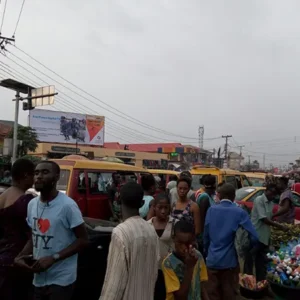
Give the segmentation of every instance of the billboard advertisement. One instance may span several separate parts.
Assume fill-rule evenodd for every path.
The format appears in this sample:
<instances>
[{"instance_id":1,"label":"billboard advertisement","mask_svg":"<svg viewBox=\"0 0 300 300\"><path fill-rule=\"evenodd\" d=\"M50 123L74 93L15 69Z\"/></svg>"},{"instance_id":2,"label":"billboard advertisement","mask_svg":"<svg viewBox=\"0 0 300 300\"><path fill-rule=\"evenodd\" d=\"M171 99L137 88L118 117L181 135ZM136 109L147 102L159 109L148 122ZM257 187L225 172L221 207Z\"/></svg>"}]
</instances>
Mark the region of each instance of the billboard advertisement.
<instances>
[{"instance_id":1,"label":"billboard advertisement","mask_svg":"<svg viewBox=\"0 0 300 300\"><path fill-rule=\"evenodd\" d=\"M29 126L35 129L40 142L59 143L79 144L103 146L104 142L104 122L105 118L102 116L87 115L83 114L46 110L38 109L30 110L29 117Z\"/></svg>"}]
</instances>

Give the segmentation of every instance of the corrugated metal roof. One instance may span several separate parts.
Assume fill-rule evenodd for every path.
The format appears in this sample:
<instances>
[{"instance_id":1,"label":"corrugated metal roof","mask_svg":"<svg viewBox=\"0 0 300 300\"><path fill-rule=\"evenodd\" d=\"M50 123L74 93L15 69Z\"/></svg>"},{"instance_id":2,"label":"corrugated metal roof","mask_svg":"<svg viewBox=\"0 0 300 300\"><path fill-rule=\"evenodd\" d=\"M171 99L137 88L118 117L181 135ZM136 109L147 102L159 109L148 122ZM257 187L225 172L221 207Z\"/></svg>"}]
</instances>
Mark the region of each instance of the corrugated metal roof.
<instances>
[{"instance_id":1,"label":"corrugated metal roof","mask_svg":"<svg viewBox=\"0 0 300 300\"><path fill-rule=\"evenodd\" d=\"M117 142L106 142L108 143L104 143L104 148L111 149L124 149L124 144L122 148L122 145L121 145Z\"/></svg>"}]
</instances>

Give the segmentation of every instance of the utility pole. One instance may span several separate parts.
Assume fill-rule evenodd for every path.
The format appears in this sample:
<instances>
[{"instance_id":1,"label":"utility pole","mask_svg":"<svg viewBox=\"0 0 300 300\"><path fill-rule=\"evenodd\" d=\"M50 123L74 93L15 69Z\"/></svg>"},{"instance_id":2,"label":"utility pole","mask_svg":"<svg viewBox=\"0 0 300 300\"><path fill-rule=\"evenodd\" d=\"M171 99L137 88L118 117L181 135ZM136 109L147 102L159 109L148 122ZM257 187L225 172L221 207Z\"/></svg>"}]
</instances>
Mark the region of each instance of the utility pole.
<instances>
[{"instance_id":1,"label":"utility pole","mask_svg":"<svg viewBox=\"0 0 300 300\"><path fill-rule=\"evenodd\" d=\"M15 91L16 93L15 99L12 100L15 101L15 114L14 123L13 138L12 165L16 161L17 157L18 143L18 125L19 107L20 101L28 101L23 103L23 110L31 110L38 106L50 105L54 103L54 97L57 93L54 92L54 86L45 87L37 88L37 89L24 83L11 79L5 79L0 81L0 86ZM27 97L21 97L19 93L27 94ZM3 47L0 42L0 47Z\"/></svg>"},{"instance_id":2,"label":"utility pole","mask_svg":"<svg viewBox=\"0 0 300 300\"><path fill-rule=\"evenodd\" d=\"M15 162L17 157L18 143L18 123L19 109L20 95L20 91L17 90L16 93L15 100L14 98L15 104L15 114L14 121L13 138L13 148L12 159L12 163L14 163Z\"/></svg>"},{"instance_id":3,"label":"utility pole","mask_svg":"<svg viewBox=\"0 0 300 300\"><path fill-rule=\"evenodd\" d=\"M265 154L263 154L263 168L265 171Z\"/></svg>"},{"instance_id":4,"label":"utility pole","mask_svg":"<svg viewBox=\"0 0 300 300\"><path fill-rule=\"evenodd\" d=\"M248 155L248 168L250 172L252 168L251 167L251 159L250 161L251 155Z\"/></svg>"},{"instance_id":5,"label":"utility pole","mask_svg":"<svg viewBox=\"0 0 300 300\"><path fill-rule=\"evenodd\" d=\"M203 149L204 143L204 126L202 125L203 126L199 126L198 130L199 142L199 148Z\"/></svg>"},{"instance_id":6,"label":"utility pole","mask_svg":"<svg viewBox=\"0 0 300 300\"><path fill-rule=\"evenodd\" d=\"M227 168L228 154L228 138L232 137L232 135L223 135L222 138L225 138L224 154L225 158L224 163L224 168Z\"/></svg>"}]
</instances>

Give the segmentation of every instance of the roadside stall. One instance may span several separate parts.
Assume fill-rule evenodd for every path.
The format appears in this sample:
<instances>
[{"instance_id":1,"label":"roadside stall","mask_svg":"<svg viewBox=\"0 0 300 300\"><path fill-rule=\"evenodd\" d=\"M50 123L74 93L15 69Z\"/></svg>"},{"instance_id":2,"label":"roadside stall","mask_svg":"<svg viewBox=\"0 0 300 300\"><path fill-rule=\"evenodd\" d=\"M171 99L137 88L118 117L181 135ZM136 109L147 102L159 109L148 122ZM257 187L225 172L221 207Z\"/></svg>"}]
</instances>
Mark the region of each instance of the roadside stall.
<instances>
[{"instance_id":1,"label":"roadside stall","mask_svg":"<svg viewBox=\"0 0 300 300\"><path fill-rule=\"evenodd\" d=\"M267 254L269 262L267 271L268 271L267 279L273 292L279 297L283 299L300 299L300 225L285 225L289 227L289 231L285 232L278 230L272 230L272 236L274 251Z\"/></svg>"}]
</instances>

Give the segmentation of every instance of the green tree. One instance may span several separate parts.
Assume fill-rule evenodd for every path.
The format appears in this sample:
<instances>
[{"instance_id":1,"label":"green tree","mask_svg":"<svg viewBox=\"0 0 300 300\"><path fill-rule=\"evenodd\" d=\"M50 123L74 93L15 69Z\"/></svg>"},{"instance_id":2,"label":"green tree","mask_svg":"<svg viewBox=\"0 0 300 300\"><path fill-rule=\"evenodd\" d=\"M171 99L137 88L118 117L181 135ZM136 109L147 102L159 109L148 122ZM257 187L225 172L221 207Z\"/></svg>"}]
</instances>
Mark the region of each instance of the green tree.
<instances>
[{"instance_id":1,"label":"green tree","mask_svg":"<svg viewBox=\"0 0 300 300\"><path fill-rule=\"evenodd\" d=\"M20 145L18 145L18 151L17 155L18 157L22 157L28 154L29 151L34 152L38 146L38 142L37 135L36 131L30 127L26 126L19 125L18 128L18 135L17 137L19 141L21 141ZM8 138L13 138L13 130L9 133Z\"/></svg>"}]
</instances>

